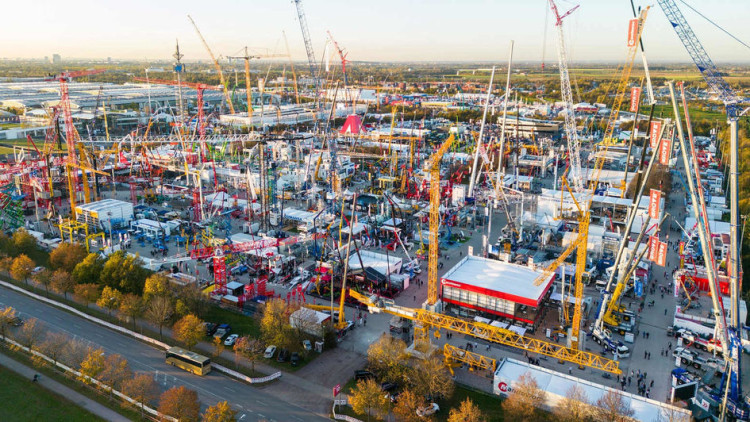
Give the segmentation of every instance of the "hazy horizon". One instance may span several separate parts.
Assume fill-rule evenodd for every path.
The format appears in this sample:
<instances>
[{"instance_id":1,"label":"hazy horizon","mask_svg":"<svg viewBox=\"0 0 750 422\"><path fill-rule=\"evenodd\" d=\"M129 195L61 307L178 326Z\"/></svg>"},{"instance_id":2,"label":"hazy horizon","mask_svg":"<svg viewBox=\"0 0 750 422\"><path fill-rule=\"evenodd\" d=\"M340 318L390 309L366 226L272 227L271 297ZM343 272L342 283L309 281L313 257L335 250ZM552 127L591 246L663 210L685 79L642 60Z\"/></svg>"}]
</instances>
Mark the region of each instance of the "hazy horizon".
<instances>
[{"instance_id":1,"label":"hazy horizon","mask_svg":"<svg viewBox=\"0 0 750 422\"><path fill-rule=\"evenodd\" d=\"M285 29L292 58L296 61L307 61L294 2L227 1L208 4L194 0L152 3L142 0L123 2L72 0L63 8L51 0L38 0L31 2L15 2L5 6L6 16L29 17L10 19L4 23L3 32L15 35L17 41L4 43L0 56L10 59L39 59L59 53L64 60L107 59L130 61L170 61L177 38L186 61L209 60L209 56L186 16L192 15L216 56L240 55L245 44L251 47L251 54L286 54L282 33ZM443 0L400 2L393 0L381 0L376 6L337 0L304 0L303 4L317 61L321 62L328 29L352 61L378 63L473 63L504 64L507 60L510 40L515 39L514 62L555 64L557 60L557 32L546 0L528 2L479 0L458 1ZM627 22L632 16L629 0L580 0L580 8L564 20L570 63L616 63L625 59ZM690 63L690 59L659 6L650 9L646 23L644 41L649 63ZM709 23L678 0L680 7L711 57L716 63L737 64L750 62L750 51ZM750 43L750 29L739 16L750 16L750 3L737 0L692 0L688 3L744 41ZM575 5L567 1L557 0L559 9L564 12ZM338 57L331 57L331 63L338 63Z\"/></svg>"}]
</instances>

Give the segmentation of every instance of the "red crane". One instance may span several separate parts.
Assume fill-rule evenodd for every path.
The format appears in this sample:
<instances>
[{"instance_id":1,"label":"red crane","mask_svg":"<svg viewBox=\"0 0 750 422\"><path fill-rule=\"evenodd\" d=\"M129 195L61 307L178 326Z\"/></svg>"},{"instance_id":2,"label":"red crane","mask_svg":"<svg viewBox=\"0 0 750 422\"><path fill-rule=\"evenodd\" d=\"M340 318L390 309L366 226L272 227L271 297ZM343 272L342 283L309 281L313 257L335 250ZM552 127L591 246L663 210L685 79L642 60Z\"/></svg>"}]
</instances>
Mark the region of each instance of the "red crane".
<instances>
[{"instance_id":1,"label":"red crane","mask_svg":"<svg viewBox=\"0 0 750 422\"><path fill-rule=\"evenodd\" d=\"M336 49L341 60L342 71L344 78L344 86L347 87L347 82L346 65L349 61L346 58L349 53L344 53L344 50L340 48L338 44L333 37L329 30L327 32L328 36Z\"/></svg>"},{"instance_id":2,"label":"red crane","mask_svg":"<svg viewBox=\"0 0 750 422\"><path fill-rule=\"evenodd\" d=\"M66 142L68 155L68 161L74 168L78 166L76 151L76 143L79 138L79 135L73 124L72 117L68 86L68 82L77 77L92 75L102 73L107 69L90 69L71 72L64 72L58 75L52 77L46 80L59 80L60 84L60 97L59 112L62 116L64 121ZM72 184L74 190L77 185L77 171L72 171L70 174ZM75 212L72 206L71 213ZM75 203L72 199L71 205Z\"/></svg>"},{"instance_id":3,"label":"red crane","mask_svg":"<svg viewBox=\"0 0 750 422\"><path fill-rule=\"evenodd\" d=\"M203 91L208 90L222 91L223 87L220 85L209 85L201 83L180 82L170 80L150 79L137 77L133 80L139 82L144 82L154 84L180 86L196 89L197 93L197 104L198 108L197 123L197 131L200 136L205 136L205 116L203 106L204 105L203 98Z\"/></svg>"}]
</instances>

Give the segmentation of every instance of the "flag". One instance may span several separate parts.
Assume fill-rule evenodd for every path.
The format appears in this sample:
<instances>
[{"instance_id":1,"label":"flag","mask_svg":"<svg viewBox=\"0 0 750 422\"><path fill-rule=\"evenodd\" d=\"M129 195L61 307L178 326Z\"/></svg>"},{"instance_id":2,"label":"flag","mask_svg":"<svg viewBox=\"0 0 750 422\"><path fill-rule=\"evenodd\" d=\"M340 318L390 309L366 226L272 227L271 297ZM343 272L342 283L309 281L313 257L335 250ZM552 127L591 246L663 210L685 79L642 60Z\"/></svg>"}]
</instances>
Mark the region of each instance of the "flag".
<instances>
[{"instance_id":1,"label":"flag","mask_svg":"<svg viewBox=\"0 0 750 422\"><path fill-rule=\"evenodd\" d=\"M652 149L657 147L658 140L661 132L662 121L652 121L650 128L650 146Z\"/></svg>"},{"instance_id":2,"label":"flag","mask_svg":"<svg viewBox=\"0 0 750 422\"><path fill-rule=\"evenodd\" d=\"M627 47L633 47L637 45L638 39L638 35L639 19L630 19L628 24L628 28Z\"/></svg>"},{"instance_id":3,"label":"flag","mask_svg":"<svg viewBox=\"0 0 750 422\"><path fill-rule=\"evenodd\" d=\"M641 93L641 88L636 87L631 88L630 105L630 112L637 112Z\"/></svg>"},{"instance_id":4,"label":"flag","mask_svg":"<svg viewBox=\"0 0 750 422\"><path fill-rule=\"evenodd\" d=\"M659 163L663 165L668 165L671 157L672 147L672 143L671 138L662 138L659 148Z\"/></svg>"},{"instance_id":5,"label":"flag","mask_svg":"<svg viewBox=\"0 0 750 422\"><path fill-rule=\"evenodd\" d=\"M650 218L655 219L659 219L660 209L660 203L662 191L651 189L650 192L649 199L648 214Z\"/></svg>"}]
</instances>

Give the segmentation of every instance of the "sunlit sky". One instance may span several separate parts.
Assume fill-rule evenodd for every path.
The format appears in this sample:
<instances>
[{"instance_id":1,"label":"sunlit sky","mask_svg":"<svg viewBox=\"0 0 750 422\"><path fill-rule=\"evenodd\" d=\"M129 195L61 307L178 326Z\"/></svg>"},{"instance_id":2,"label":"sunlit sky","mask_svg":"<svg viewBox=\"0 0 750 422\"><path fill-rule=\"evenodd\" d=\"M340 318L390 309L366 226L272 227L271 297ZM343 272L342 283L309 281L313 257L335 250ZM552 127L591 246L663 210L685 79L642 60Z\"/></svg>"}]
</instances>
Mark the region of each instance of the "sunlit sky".
<instances>
[{"instance_id":1,"label":"sunlit sky","mask_svg":"<svg viewBox=\"0 0 750 422\"><path fill-rule=\"evenodd\" d=\"M304 60L306 55L294 4L289 0L66 0L27 0L6 2L2 8L0 57L41 58L57 53L65 58L90 58L137 59L147 61L170 59L177 38L186 60L208 60L209 56L186 17L192 15L215 54L224 56L237 55L244 46L281 54L286 52L281 31L286 32L293 60ZM328 29L353 61L477 61L506 62L509 40L515 40L514 59L520 61L541 61L544 54L547 63L556 61L556 29L546 0L302 0L316 56L320 61ZM632 16L630 0L579 0L580 8L564 21L571 61L617 61L625 59L627 22ZM652 4L646 25L644 40L650 62L690 60L656 1L635 0L636 6ZM715 62L750 62L750 51L713 26L678 0L678 4ZM686 0L691 5L750 45L750 0ZM577 3L558 0L558 8L567 10Z\"/></svg>"}]
</instances>

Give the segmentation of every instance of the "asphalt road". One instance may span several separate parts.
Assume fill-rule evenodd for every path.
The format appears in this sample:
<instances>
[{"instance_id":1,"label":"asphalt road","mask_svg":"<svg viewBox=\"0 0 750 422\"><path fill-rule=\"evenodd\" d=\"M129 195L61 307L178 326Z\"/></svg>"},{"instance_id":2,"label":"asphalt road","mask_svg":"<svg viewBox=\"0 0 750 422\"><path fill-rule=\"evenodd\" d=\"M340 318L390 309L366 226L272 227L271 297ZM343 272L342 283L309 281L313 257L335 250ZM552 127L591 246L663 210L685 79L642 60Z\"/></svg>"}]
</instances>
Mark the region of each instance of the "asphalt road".
<instances>
[{"instance_id":1,"label":"asphalt road","mask_svg":"<svg viewBox=\"0 0 750 422\"><path fill-rule=\"evenodd\" d=\"M241 421L324 421L329 419L320 415L316 415L290 402L282 401L261 389L254 387L220 374L214 371L203 377L196 376L166 364L164 352L121 334L115 332L79 317L5 288L0 288L0 305L12 306L24 317L35 317L50 330L64 332L80 340L87 341L93 345L104 349L107 354L117 353L126 358L134 371L154 373L154 378L161 390L183 385L197 392L204 408L226 399L238 411L237 418Z\"/></svg>"}]
</instances>

